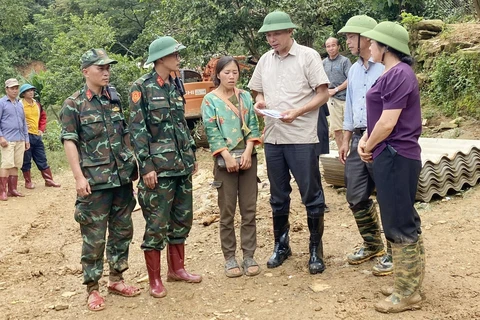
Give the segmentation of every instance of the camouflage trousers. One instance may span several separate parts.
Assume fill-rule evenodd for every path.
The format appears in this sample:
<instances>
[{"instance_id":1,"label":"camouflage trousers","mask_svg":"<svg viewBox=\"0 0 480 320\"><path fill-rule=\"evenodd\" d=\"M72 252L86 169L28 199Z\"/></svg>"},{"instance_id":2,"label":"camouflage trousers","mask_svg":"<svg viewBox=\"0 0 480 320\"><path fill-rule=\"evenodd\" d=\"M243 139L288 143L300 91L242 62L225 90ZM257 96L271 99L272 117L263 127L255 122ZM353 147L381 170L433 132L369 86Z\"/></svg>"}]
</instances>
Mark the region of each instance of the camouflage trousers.
<instances>
[{"instance_id":1,"label":"camouflage trousers","mask_svg":"<svg viewBox=\"0 0 480 320\"><path fill-rule=\"evenodd\" d=\"M133 235L133 227L131 215L136 203L133 193L133 187L131 183L120 187L94 191L91 194L84 197L77 197L76 204L76 209L74 215L75 219L80 225L81 234L83 239L81 262L83 271L84 282L87 286L87 291L98 289L98 282L103 273L103 259L106 246L106 254L110 269L110 281L118 281L122 279L122 272L128 269L128 260L129 248ZM108 237L107 242L105 239L108 228Z\"/></svg>"},{"instance_id":2,"label":"camouflage trousers","mask_svg":"<svg viewBox=\"0 0 480 320\"><path fill-rule=\"evenodd\" d=\"M186 176L168 177L159 177L158 182L154 189L139 189L138 194L138 200L143 212L146 224L143 242L141 246L142 250L163 250L167 243L176 244L184 243L190 231L192 225L193 215L192 182L192 175L184 175Z\"/></svg>"}]
</instances>

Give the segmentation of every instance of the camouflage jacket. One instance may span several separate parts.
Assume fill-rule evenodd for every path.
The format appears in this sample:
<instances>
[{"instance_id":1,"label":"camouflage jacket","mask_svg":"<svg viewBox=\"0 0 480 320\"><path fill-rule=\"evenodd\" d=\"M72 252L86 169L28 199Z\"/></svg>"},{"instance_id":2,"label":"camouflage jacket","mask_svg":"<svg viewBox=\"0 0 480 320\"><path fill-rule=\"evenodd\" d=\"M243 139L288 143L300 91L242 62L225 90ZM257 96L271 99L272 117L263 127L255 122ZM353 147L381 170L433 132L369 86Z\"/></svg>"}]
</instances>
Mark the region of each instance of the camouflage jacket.
<instances>
[{"instance_id":1,"label":"camouflage jacket","mask_svg":"<svg viewBox=\"0 0 480 320\"><path fill-rule=\"evenodd\" d=\"M61 140L73 140L77 146L83 174L89 183L92 190L97 190L117 187L131 182L137 178L138 174L136 162L132 152L125 143L128 133L124 116L120 105L110 100L110 96L107 90L103 89L101 96L94 95L86 86L66 99L61 110L60 117L62 125Z\"/></svg>"},{"instance_id":2,"label":"camouflage jacket","mask_svg":"<svg viewBox=\"0 0 480 320\"><path fill-rule=\"evenodd\" d=\"M185 117L184 102L178 90L173 83L173 79L170 79L170 83L165 83L155 70L154 70L135 81L130 90L130 122L129 129L131 133L131 140L139 165L140 172L142 176L155 170L159 177L179 176L193 173L195 158L195 144L188 127Z\"/></svg>"}]
</instances>

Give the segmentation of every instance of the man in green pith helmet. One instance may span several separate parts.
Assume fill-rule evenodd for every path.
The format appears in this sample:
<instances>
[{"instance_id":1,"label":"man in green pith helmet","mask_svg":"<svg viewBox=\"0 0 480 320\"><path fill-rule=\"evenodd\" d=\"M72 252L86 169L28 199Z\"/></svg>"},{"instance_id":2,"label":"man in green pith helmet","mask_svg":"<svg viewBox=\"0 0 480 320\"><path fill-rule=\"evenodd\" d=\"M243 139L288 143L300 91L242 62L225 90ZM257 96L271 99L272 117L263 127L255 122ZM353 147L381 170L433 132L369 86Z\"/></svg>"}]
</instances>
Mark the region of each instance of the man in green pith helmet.
<instances>
[{"instance_id":1,"label":"man in green pith helmet","mask_svg":"<svg viewBox=\"0 0 480 320\"><path fill-rule=\"evenodd\" d=\"M146 223L144 238L141 247L144 252L150 285L150 294L157 298L165 297L167 293L160 276L161 264L161 252L166 246L168 266L167 281L183 281L197 283L202 281L202 276L188 273L184 268L185 256L185 241L191 229L193 217L192 178L198 167L195 156L196 147L187 125L184 114L185 101L183 97L184 91L182 82L170 75L178 70L180 63L180 50L186 48L172 37L166 36L157 39L150 44L147 63L154 63L153 69L134 82L130 90L129 102L131 111L130 122L131 139L139 165L141 179L138 185L138 198Z\"/></svg>"},{"instance_id":2,"label":"man in green pith helmet","mask_svg":"<svg viewBox=\"0 0 480 320\"><path fill-rule=\"evenodd\" d=\"M258 33L265 33L267 41L272 49L261 57L248 85L256 94L254 106L260 116L263 109L276 110L280 118L266 117L264 141L268 177L270 182L270 202L272 209L275 246L271 257L267 263L267 268L277 268L292 254L289 242L289 223L291 180L290 171L294 176L300 191L303 203L306 207L308 227L310 232L310 241L309 246L310 256L308 267L311 274L322 273L325 269L322 239L324 228L325 199L321 183L319 167L317 125L320 106L324 105L328 99L328 78L324 71L320 55L314 49L300 45L293 39L293 30L298 27L292 23L289 15L278 10L266 16Z\"/></svg>"},{"instance_id":3,"label":"man in green pith helmet","mask_svg":"<svg viewBox=\"0 0 480 320\"><path fill-rule=\"evenodd\" d=\"M75 220L79 223L83 241L81 260L84 280L88 294L87 305L89 310L98 311L105 308L105 301L99 292L99 281L103 274L103 262L105 247L109 268L108 292L128 297L138 296L141 292L138 288L125 284L122 273L128 269L129 246L133 236L133 227L131 215L136 203L133 193L133 182L138 176L137 167L133 153L130 149L129 135L118 95L114 87L109 87L110 65L118 62L109 58L104 49L90 49L82 55L80 60L82 73L86 81L85 86L65 100L60 115L62 127L61 137L69 164L76 182L77 199L75 205ZM108 239L104 240L108 229Z\"/></svg>"},{"instance_id":4,"label":"man in green pith helmet","mask_svg":"<svg viewBox=\"0 0 480 320\"><path fill-rule=\"evenodd\" d=\"M353 55L358 56L358 60L353 64L349 71L347 81L346 103L343 126L344 133L342 145L339 150L340 161L345 164L345 182L347 189L346 198L354 217L363 241L360 246L347 256L348 263L354 265L361 264L375 257L381 257L378 262L373 268L373 274L379 276L391 274L394 270L390 251L385 254L384 246L381 236L380 222L376 208L370 197L375 187L373 176L372 165L362 161L357 151L359 141L366 130L367 123L366 102L366 93L384 71L384 67L381 63L377 63L372 60L369 48L371 41L359 34L371 30L378 24L373 18L365 15L358 15L350 18L345 25L338 33L346 35L347 45Z\"/></svg>"}]
</instances>

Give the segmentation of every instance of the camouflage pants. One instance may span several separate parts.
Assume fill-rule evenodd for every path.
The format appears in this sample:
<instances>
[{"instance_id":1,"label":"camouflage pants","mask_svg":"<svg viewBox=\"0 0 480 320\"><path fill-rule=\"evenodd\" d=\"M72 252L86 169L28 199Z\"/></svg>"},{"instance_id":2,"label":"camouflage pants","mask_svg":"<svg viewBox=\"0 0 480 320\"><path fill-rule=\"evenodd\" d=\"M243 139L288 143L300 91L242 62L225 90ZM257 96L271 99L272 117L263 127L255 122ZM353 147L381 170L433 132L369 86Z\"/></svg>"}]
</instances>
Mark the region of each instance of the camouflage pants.
<instances>
[{"instance_id":1,"label":"camouflage pants","mask_svg":"<svg viewBox=\"0 0 480 320\"><path fill-rule=\"evenodd\" d=\"M120 187L94 191L90 195L83 197L77 197L75 215L74 213L75 220L79 223L83 241L81 261L83 271L84 283L88 285L88 291L98 289L98 282L103 273L103 262L105 247L106 243L106 254L110 269L110 281L118 281L122 279L121 273L128 268L128 260L129 248L133 235L133 226L131 216L133 210L136 202L133 196L133 186L130 184ZM107 229L108 229L108 237L105 241Z\"/></svg>"},{"instance_id":2,"label":"camouflage pants","mask_svg":"<svg viewBox=\"0 0 480 320\"><path fill-rule=\"evenodd\" d=\"M142 209L146 224L143 242L141 246L142 250L163 250L167 243L176 244L184 243L190 231L193 218L192 179L192 174L187 176L169 177L159 177L158 182L154 189L139 189L138 194L139 203Z\"/></svg>"}]
</instances>

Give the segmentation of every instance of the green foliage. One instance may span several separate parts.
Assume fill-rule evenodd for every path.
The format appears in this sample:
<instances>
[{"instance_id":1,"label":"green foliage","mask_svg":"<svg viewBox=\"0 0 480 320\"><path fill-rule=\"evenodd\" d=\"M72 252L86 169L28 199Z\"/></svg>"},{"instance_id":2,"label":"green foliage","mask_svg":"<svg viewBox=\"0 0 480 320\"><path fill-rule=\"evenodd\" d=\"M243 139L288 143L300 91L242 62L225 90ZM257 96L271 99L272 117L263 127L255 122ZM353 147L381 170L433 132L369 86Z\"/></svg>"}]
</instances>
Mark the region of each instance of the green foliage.
<instances>
[{"instance_id":1,"label":"green foliage","mask_svg":"<svg viewBox=\"0 0 480 320\"><path fill-rule=\"evenodd\" d=\"M112 65L111 72L110 82L117 90L120 95L122 105L124 112L128 110L128 102L129 92L130 88L134 81L138 79L143 73L146 73L146 70L139 67L140 62L136 61L129 57L116 54L110 54L109 57L118 61L118 64ZM126 116L130 113L126 112Z\"/></svg>"},{"instance_id":2,"label":"green foliage","mask_svg":"<svg viewBox=\"0 0 480 320\"><path fill-rule=\"evenodd\" d=\"M51 169L54 174L54 176L60 171L65 170L69 170L69 165L65 155L65 153L62 145L62 148L58 150L53 151L49 150L46 150L47 160L48 158L48 163ZM33 170L34 180L38 179L42 179L38 171L37 170Z\"/></svg>"},{"instance_id":3,"label":"green foliage","mask_svg":"<svg viewBox=\"0 0 480 320\"><path fill-rule=\"evenodd\" d=\"M47 105L61 105L66 98L82 87L83 79L80 68L80 58L83 53L89 49L94 48L104 48L108 51L115 41L114 37L115 33L113 29L109 24L108 20L101 14L94 16L85 13L83 17L69 15L69 28L65 31L61 31L54 37L45 75L45 80L42 95L43 102Z\"/></svg>"},{"instance_id":4,"label":"green foliage","mask_svg":"<svg viewBox=\"0 0 480 320\"><path fill-rule=\"evenodd\" d=\"M137 56L144 54L143 48L138 51L131 46L137 37L145 28L146 24L151 18L159 13L159 5L163 2L167 3L172 1L150 0L141 1L135 0L72 0L78 7L79 13L87 12L94 15L102 14L111 22L111 26L115 28L116 40L111 49L111 51L116 53Z\"/></svg>"},{"instance_id":5,"label":"green foliage","mask_svg":"<svg viewBox=\"0 0 480 320\"><path fill-rule=\"evenodd\" d=\"M415 24L423 20L423 17L416 16L410 13L404 12L402 12L401 15L402 21L401 19L401 23L408 31L413 30Z\"/></svg>"},{"instance_id":6,"label":"green foliage","mask_svg":"<svg viewBox=\"0 0 480 320\"><path fill-rule=\"evenodd\" d=\"M91 48L104 47L119 63L112 67L111 82L120 93L123 106L127 106L128 93L131 83L147 70L139 67L148 55L148 46L157 36L170 35L188 47L182 53L182 67L197 69L203 67L212 56L225 54L238 55L251 55L257 58L270 49L264 35L257 33L266 15L273 10L284 10L300 28L293 34L298 43L310 46L324 53L322 46L328 36L340 37L336 33L352 15L367 14L380 21L400 21L409 29L422 17L431 18L459 19L459 14L464 14L467 1L455 2L456 9L446 9L445 1L425 0L295 0L238 0L234 1L218 0L10 0L1 0L0 7L0 81L10 77L20 77L16 68L30 61L39 60L45 64L47 71L23 76L36 87L41 94L41 100L51 119L56 116L64 99L80 88L84 82L79 65L79 59L82 53ZM427 97L434 104L440 104L445 113L474 112L478 94L471 88L468 93L457 91L460 85L473 86L471 76L464 73L468 69L452 70L445 61L438 61L440 69ZM252 70L243 72L239 86L245 88ZM451 89L441 80L441 76L451 77Z\"/></svg>"},{"instance_id":7,"label":"green foliage","mask_svg":"<svg viewBox=\"0 0 480 320\"><path fill-rule=\"evenodd\" d=\"M364 7L365 13L370 15L380 21L391 20L398 20L403 11L410 12L415 15L422 13L424 8L424 0L364 0Z\"/></svg>"},{"instance_id":8,"label":"green foliage","mask_svg":"<svg viewBox=\"0 0 480 320\"><path fill-rule=\"evenodd\" d=\"M259 57L266 49L263 38L256 32L260 27L264 17L268 12L265 8L264 1L256 0L242 0L233 2L222 0L193 1L159 1L156 12L146 24L144 29L133 45L133 50L146 57L148 53L148 45L159 36L170 35L188 47L182 53L182 57L193 66L202 65L208 61L212 54L249 54Z\"/></svg>"},{"instance_id":9,"label":"green foliage","mask_svg":"<svg viewBox=\"0 0 480 320\"><path fill-rule=\"evenodd\" d=\"M104 48L108 50L115 44L115 31L103 14L94 15L85 13L82 18L71 14L67 18L45 17L35 17L39 23L35 29L46 36L48 32L54 32L46 40L49 54L44 56L47 61L47 71L32 75L32 81L37 81L36 87L40 89L43 104L47 108L53 105L61 105L66 98L82 87L84 81L81 73L79 59L84 52L91 48ZM123 107L128 106L128 92L132 82L142 74L142 70L137 66L137 62L132 58L116 54L110 54L111 58L118 60L118 64L112 66L111 82L117 89L120 94ZM50 111L56 113L54 107Z\"/></svg>"},{"instance_id":10,"label":"green foliage","mask_svg":"<svg viewBox=\"0 0 480 320\"><path fill-rule=\"evenodd\" d=\"M0 46L0 83L3 85L0 85L4 93L3 84L3 83L6 79L19 76L17 72L13 66L13 56L12 58L13 53L6 50L4 47Z\"/></svg>"},{"instance_id":11,"label":"green foliage","mask_svg":"<svg viewBox=\"0 0 480 320\"><path fill-rule=\"evenodd\" d=\"M63 146L60 139L61 131L61 126L57 120L51 120L47 122L46 132L45 130L45 132L42 139L46 150L53 151L63 150Z\"/></svg>"},{"instance_id":12,"label":"green foliage","mask_svg":"<svg viewBox=\"0 0 480 320\"><path fill-rule=\"evenodd\" d=\"M27 21L30 9L29 8L33 2L32 0L27 1L25 0L21 1L15 0L2 0L0 3L0 35L4 34L7 35L16 35L21 34L22 30L20 27L22 25Z\"/></svg>"},{"instance_id":13,"label":"green foliage","mask_svg":"<svg viewBox=\"0 0 480 320\"><path fill-rule=\"evenodd\" d=\"M477 107L480 105L480 94L478 90L478 85L480 82L480 75L478 71L480 68L480 52L471 52L459 51L452 55L444 54L437 58L431 76L431 81L428 92L429 98L432 104L437 106L446 116L455 115L468 115L477 117L480 116L480 112Z\"/></svg>"}]
</instances>

